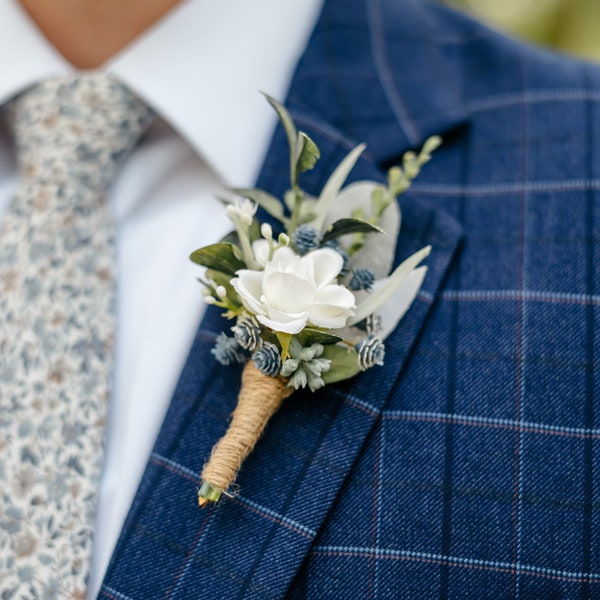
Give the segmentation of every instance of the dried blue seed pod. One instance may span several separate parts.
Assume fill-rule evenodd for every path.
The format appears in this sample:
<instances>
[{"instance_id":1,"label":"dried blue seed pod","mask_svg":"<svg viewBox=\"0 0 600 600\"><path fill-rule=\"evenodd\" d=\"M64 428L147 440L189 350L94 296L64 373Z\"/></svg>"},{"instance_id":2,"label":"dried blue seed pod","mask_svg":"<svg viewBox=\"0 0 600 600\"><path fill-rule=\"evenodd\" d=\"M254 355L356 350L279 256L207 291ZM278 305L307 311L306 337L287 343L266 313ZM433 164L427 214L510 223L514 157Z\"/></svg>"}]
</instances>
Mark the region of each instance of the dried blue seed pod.
<instances>
[{"instance_id":1,"label":"dried blue seed pod","mask_svg":"<svg viewBox=\"0 0 600 600\"><path fill-rule=\"evenodd\" d=\"M359 368L364 371L373 366L378 365L382 366L384 364L385 350L385 346L382 340L375 334L370 334L364 339L357 343L355 347L358 354L358 358Z\"/></svg>"},{"instance_id":2,"label":"dried blue seed pod","mask_svg":"<svg viewBox=\"0 0 600 600\"><path fill-rule=\"evenodd\" d=\"M218 362L225 366L237 363L246 363L247 357L243 352L243 350L235 338L229 337L224 333L220 333L216 341L215 346L211 349L211 353L214 355Z\"/></svg>"},{"instance_id":3,"label":"dried blue seed pod","mask_svg":"<svg viewBox=\"0 0 600 600\"><path fill-rule=\"evenodd\" d=\"M298 253L302 255L318 247L320 239L318 231L316 228L307 224L302 224L292 233L292 241L298 252Z\"/></svg>"},{"instance_id":4,"label":"dried blue seed pod","mask_svg":"<svg viewBox=\"0 0 600 600\"><path fill-rule=\"evenodd\" d=\"M255 351L252 357L256 367L263 373L274 378L279 373L281 366L281 357L278 349L276 345L270 342L265 342L262 347Z\"/></svg>"},{"instance_id":5,"label":"dried blue seed pod","mask_svg":"<svg viewBox=\"0 0 600 600\"><path fill-rule=\"evenodd\" d=\"M368 268L357 268L353 273L353 275L349 284L350 289L354 291L362 290L371 291L373 285L375 281L375 276L372 270Z\"/></svg>"},{"instance_id":6,"label":"dried blue seed pod","mask_svg":"<svg viewBox=\"0 0 600 600\"><path fill-rule=\"evenodd\" d=\"M236 324L231 329L236 340L242 348L250 351L254 351L262 345L262 340L260 336L262 329L254 317L250 315L242 315L237 318Z\"/></svg>"}]
</instances>

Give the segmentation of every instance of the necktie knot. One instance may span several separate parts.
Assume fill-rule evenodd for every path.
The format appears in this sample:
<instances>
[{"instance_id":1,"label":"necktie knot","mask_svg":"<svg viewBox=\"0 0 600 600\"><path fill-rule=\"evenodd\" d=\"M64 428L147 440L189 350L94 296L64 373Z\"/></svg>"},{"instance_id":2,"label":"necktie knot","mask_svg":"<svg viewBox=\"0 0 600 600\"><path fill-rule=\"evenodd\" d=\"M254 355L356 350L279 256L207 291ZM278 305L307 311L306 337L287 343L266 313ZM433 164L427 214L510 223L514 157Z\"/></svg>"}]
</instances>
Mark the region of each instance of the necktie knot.
<instances>
[{"instance_id":1,"label":"necktie knot","mask_svg":"<svg viewBox=\"0 0 600 600\"><path fill-rule=\"evenodd\" d=\"M14 100L8 110L9 122L13 132L17 156L22 178L61 184L66 181L74 182L98 192L105 190L111 183L123 158L127 156L152 119L153 113L148 107L125 88L102 73L90 72L46 81L35 86Z\"/></svg>"}]
</instances>

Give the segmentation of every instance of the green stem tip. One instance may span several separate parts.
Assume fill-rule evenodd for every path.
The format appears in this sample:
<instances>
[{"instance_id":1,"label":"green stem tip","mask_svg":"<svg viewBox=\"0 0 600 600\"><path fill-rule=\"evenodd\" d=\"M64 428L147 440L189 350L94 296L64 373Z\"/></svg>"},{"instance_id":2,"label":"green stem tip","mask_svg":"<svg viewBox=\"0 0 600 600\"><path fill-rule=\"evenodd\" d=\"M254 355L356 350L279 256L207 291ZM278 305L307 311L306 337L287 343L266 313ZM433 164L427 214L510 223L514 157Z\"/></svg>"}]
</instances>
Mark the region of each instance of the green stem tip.
<instances>
[{"instance_id":1,"label":"green stem tip","mask_svg":"<svg viewBox=\"0 0 600 600\"><path fill-rule=\"evenodd\" d=\"M201 508L203 508L211 502L217 502L224 491L216 487L204 480L203 480L200 488L198 491L198 503Z\"/></svg>"}]
</instances>

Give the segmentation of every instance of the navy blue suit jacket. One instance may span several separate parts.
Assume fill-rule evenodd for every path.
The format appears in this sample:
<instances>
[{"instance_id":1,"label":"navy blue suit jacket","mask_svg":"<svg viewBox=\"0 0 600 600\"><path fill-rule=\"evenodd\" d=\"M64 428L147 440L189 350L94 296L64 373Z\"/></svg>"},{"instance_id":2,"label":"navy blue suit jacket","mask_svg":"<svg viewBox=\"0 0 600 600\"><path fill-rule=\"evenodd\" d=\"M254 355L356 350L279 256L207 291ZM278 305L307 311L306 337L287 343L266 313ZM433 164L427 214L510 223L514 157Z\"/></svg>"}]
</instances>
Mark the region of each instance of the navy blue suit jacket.
<instances>
[{"instance_id":1,"label":"navy blue suit jacket","mask_svg":"<svg viewBox=\"0 0 600 600\"><path fill-rule=\"evenodd\" d=\"M197 476L215 441L223 434L236 401L240 373L217 364L210 352L217 334L228 325L215 310L207 312L117 547L100 595L103 600L328 598L600 598L600 276L600 69L521 45L445 9L417 0L329 0L299 65L286 102L299 126L317 141L323 154L317 168L303 177L304 188L315 193L348 150L364 140L369 146L350 179L380 179L407 149L419 147L428 135L441 134L446 141L401 203L403 218L397 260L428 243L433 245L423 289L404 320L388 340L385 366L320 391L294 394L275 417L239 476L239 494L204 512L196 507ZM285 190L288 158L284 134L277 130L257 185L280 194Z\"/></svg>"}]
</instances>

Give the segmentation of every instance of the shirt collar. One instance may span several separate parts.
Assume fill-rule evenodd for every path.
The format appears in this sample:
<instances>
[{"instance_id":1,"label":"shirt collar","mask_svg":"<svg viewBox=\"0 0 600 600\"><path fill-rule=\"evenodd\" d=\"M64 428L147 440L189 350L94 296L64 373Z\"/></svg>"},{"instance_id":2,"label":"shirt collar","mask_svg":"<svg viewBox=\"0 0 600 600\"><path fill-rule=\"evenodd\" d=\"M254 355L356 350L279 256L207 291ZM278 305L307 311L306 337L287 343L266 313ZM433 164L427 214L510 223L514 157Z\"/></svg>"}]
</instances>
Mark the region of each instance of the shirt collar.
<instances>
[{"instance_id":1,"label":"shirt collar","mask_svg":"<svg viewBox=\"0 0 600 600\"><path fill-rule=\"evenodd\" d=\"M322 0L306 0L296 3L283 3L279 0L223 0L209 3L202 0L188 0L180 5L104 65L103 69L129 87L155 109L213 168L230 185L247 186L253 183L269 143L276 117L259 91L264 91L279 99L284 98L294 68L303 50L318 15ZM0 103L39 80L72 72L73 68L49 43L33 24L16 0L8 0L0 25Z\"/></svg>"},{"instance_id":2,"label":"shirt collar","mask_svg":"<svg viewBox=\"0 0 600 600\"><path fill-rule=\"evenodd\" d=\"M43 79L65 75L71 72L72 68L58 52L35 27L17 0L8 0L3 3L0 24L0 76L0 105L10 98L38 81Z\"/></svg>"}]
</instances>

